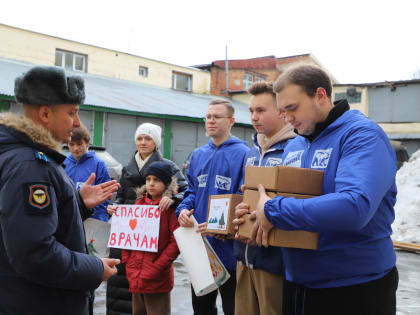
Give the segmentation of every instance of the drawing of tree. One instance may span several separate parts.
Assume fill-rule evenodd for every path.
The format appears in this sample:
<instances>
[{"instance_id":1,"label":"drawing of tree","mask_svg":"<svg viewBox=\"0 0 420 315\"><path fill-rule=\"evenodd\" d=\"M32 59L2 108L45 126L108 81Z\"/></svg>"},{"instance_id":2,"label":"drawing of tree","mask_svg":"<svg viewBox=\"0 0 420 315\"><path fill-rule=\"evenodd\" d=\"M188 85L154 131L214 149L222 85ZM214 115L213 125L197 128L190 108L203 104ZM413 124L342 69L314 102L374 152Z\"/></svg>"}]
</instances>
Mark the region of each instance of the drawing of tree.
<instances>
[{"instance_id":1,"label":"drawing of tree","mask_svg":"<svg viewBox=\"0 0 420 315\"><path fill-rule=\"evenodd\" d=\"M219 223L220 226L224 226L225 224L224 217L224 213L222 213L222 214L218 223Z\"/></svg>"}]
</instances>

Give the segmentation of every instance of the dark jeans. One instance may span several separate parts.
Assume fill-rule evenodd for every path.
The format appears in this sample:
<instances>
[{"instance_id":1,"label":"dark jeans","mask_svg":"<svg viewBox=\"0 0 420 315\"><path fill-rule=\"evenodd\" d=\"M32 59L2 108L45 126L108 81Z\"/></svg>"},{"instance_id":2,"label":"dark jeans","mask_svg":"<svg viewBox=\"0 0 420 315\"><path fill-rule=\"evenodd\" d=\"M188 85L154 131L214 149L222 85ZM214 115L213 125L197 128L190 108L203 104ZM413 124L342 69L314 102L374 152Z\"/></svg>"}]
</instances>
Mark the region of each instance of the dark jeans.
<instances>
[{"instance_id":1,"label":"dark jeans","mask_svg":"<svg viewBox=\"0 0 420 315\"><path fill-rule=\"evenodd\" d=\"M395 266L388 274L381 278L368 282L356 285L342 287L315 289L309 288L286 281L284 291L283 315L334 315L396 315L396 293L399 279L397 269Z\"/></svg>"},{"instance_id":2,"label":"dark jeans","mask_svg":"<svg viewBox=\"0 0 420 315\"><path fill-rule=\"evenodd\" d=\"M212 292L206 295L197 297L194 292L194 291L191 285L192 299L192 304L194 312L194 315L217 315L217 311L216 302L218 291L220 291L222 301L222 305L223 311L225 315L234 315L235 296L236 284L236 272L233 270L228 270L231 276L219 289Z\"/></svg>"}]
</instances>

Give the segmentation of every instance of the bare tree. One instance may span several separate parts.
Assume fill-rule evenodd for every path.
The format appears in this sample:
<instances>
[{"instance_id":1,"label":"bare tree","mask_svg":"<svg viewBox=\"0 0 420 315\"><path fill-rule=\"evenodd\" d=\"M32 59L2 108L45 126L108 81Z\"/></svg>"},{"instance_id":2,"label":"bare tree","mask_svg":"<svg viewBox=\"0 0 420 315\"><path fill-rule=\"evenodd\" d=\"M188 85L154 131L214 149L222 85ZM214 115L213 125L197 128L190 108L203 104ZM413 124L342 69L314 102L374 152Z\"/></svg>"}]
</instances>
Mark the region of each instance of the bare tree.
<instances>
[{"instance_id":1,"label":"bare tree","mask_svg":"<svg viewBox=\"0 0 420 315\"><path fill-rule=\"evenodd\" d=\"M412 79L420 79L420 68L416 68L418 69L412 73Z\"/></svg>"}]
</instances>

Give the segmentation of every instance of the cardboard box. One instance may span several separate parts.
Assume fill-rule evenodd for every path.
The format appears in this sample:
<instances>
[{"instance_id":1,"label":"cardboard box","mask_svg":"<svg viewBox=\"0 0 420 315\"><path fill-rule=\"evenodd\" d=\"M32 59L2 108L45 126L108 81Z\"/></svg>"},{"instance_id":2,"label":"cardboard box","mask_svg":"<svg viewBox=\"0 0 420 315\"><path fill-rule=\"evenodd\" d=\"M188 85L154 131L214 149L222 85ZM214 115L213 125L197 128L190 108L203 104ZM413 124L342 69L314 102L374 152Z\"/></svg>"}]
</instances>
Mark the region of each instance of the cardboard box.
<instances>
[{"instance_id":1,"label":"cardboard box","mask_svg":"<svg viewBox=\"0 0 420 315\"><path fill-rule=\"evenodd\" d=\"M207 217L208 226L206 231L210 233L226 235L234 236L235 230L232 222L235 217L235 208L238 204L242 202L243 196L238 194L225 194L223 195L211 195L209 199Z\"/></svg>"},{"instance_id":2,"label":"cardboard box","mask_svg":"<svg viewBox=\"0 0 420 315\"><path fill-rule=\"evenodd\" d=\"M285 166L269 167L247 166L245 172L245 180L244 184L246 188L258 190L258 184L262 184L266 190L285 193L311 195L322 195L323 177L323 171Z\"/></svg>"},{"instance_id":3,"label":"cardboard box","mask_svg":"<svg viewBox=\"0 0 420 315\"><path fill-rule=\"evenodd\" d=\"M259 198L259 194L258 190L250 189L245 189L244 193L243 198L244 203L247 203L250 207L250 212L254 211L258 202ZM284 193L266 192L267 194L270 198L274 198L275 196L294 197L297 199L305 199L314 197L316 197L312 195L294 194Z\"/></svg>"},{"instance_id":4,"label":"cardboard box","mask_svg":"<svg viewBox=\"0 0 420 315\"><path fill-rule=\"evenodd\" d=\"M318 249L319 233L315 233L301 230L297 230L289 231L277 229L272 229L269 234L268 243L272 246L287 247L305 249L310 249L314 250ZM250 211L255 211L259 198L259 192L256 190L245 189L243 202L250 205ZM245 223L239 226L238 234L243 237L250 238L253 225L254 225L255 221L250 219L248 214L244 216L245 220ZM293 197L300 199L308 199L306 198L316 197L312 195L306 195L282 193L278 193L268 192L269 197L272 198L276 196Z\"/></svg>"}]
</instances>

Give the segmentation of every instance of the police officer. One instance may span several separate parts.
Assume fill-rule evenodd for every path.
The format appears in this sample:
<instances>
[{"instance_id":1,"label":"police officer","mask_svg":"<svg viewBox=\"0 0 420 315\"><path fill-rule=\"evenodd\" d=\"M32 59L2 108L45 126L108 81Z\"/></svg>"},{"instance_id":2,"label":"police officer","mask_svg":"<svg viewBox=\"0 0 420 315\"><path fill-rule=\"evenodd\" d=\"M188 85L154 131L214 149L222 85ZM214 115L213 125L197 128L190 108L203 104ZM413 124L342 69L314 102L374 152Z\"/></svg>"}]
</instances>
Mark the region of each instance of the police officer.
<instances>
[{"instance_id":1,"label":"police officer","mask_svg":"<svg viewBox=\"0 0 420 315\"><path fill-rule=\"evenodd\" d=\"M63 70L53 67L35 67L15 80L15 99L24 105L24 117L6 113L0 114L0 314L88 314L88 303L89 291L93 291L104 280L116 273L116 265L120 261L106 258L100 259L86 254L86 245L81 214L85 217L89 214L88 209L110 198L113 192L119 188L115 180L92 187L94 173L78 193L62 166L65 156L60 153L61 143L66 142L70 139L73 129L80 125L78 114L79 104L84 102L84 81L78 76L66 76Z\"/></svg>"}]
</instances>

